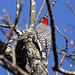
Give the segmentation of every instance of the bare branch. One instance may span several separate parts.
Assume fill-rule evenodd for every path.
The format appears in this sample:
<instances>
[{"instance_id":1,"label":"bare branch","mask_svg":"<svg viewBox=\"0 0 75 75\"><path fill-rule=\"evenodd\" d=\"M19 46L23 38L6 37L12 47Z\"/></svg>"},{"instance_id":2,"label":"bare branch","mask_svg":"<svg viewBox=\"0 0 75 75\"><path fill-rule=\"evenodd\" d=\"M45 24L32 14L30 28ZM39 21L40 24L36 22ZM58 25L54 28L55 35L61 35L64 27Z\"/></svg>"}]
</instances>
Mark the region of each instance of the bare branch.
<instances>
[{"instance_id":1,"label":"bare branch","mask_svg":"<svg viewBox=\"0 0 75 75\"><path fill-rule=\"evenodd\" d=\"M27 30L28 26L26 23L25 19L23 19L24 24Z\"/></svg>"},{"instance_id":2,"label":"bare branch","mask_svg":"<svg viewBox=\"0 0 75 75\"><path fill-rule=\"evenodd\" d=\"M67 4L73 13L74 15L75 13L75 11L72 7L68 1L67 0Z\"/></svg>"},{"instance_id":3,"label":"bare branch","mask_svg":"<svg viewBox=\"0 0 75 75\"><path fill-rule=\"evenodd\" d=\"M66 55L68 48L68 38L60 32L58 28L55 26L56 30L66 39L66 47L65 52L62 58L60 64L59 62L59 66L62 65L64 59Z\"/></svg>"},{"instance_id":4,"label":"bare branch","mask_svg":"<svg viewBox=\"0 0 75 75\"><path fill-rule=\"evenodd\" d=\"M0 65L2 65L5 68L12 72L12 73L17 74L18 72L21 73L22 75L30 75L21 69L20 67L17 66L17 65L14 65L12 63L10 63L4 58L4 56L2 55L0 56L0 59L2 62L0 62ZM2 62L4 62L2 63Z\"/></svg>"},{"instance_id":5,"label":"bare branch","mask_svg":"<svg viewBox=\"0 0 75 75\"><path fill-rule=\"evenodd\" d=\"M47 54L47 62L48 62L50 51L50 46L49 46Z\"/></svg>"},{"instance_id":6,"label":"bare branch","mask_svg":"<svg viewBox=\"0 0 75 75\"><path fill-rule=\"evenodd\" d=\"M64 52L60 51L57 47L57 52L60 54L64 55ZM75 54L71 54L71 55L66 54L66 57L70 57L75 56ZM75 60L74 58L73 60Z\"/></svg>"},{"instance_id":7,"label":"bare branch","mask_svg":"<svg viewBox=\"0 0 75 75\"><path fill-rule=\"evenodd\" d=\"M75 57L72 56L75 56L75 54L71 54L71 55L66 54L65 58L71 63L75 65L74 60L75 62ZM64 52L60 51L57 47L57 52L62 55L64 55ZM52 47L51 50L53 50Z\"/></svg>"},{"instance_id":8,"label":"bare branch","mask_svg":"<svg viewBox=\"0 0 75 75\"><path fill-rule=\"evenodd\" d=\"M12 59L13 65L16 65L16 52L15 54L16 50L15 52L17 41L15 39L13 44L12 51Z\"/></svg>"},{"instance_id":9,"label":"bare branch","mask_svg":"<svg viewBox=\"0 0 75 75\"><path fill-rule=\"evenodd\" d=\"M35 23L35 25L43 9L46 2L46 0L44 0L44 1L38 13L36 18Z\"/></svg>"},{"instance_id":10,"label":"bare branch","mask_svg":"<svg viewBox=\"0 0 75 75\"><path fill-rule=\"evenodd\" d=\"M75 61L74 63L75 59L75 57L72 56L75 56L75 54L71 54L71 55L66 54L65 58L71 63L75 65ZM57 47L57 52L62 55L64 55L64 52L60 51ZM52 51L52 48L51 49Z\"/></svg>"},{"instance_id":11,"label":"bare branch","mask_svg":"<svg viewBox=\"0 0 75 75\"><path fill-rule=\"evenodd\" d=\"M23 0L21 0L21 4L19 9L19 0L17 0L16 7L16 13L15 24L13 29L18 35L22 35L19 33L21 33L18 29L18 24L19 18L23 5Z\"/></svg>"},{"instance_id":12,"label":"bare branch","mask_svg":"<svg viewBox=\"0 0 75 75\"><path fill-rule=\"evenodd\" d=\"M2 18L0 17L1 22L2 21L8 25L10 24Z\"/></svg>"},{"instance_id":13,"label":"bare branch","mask_svg":"<svg viewBox=\"0 0 75 75\"><path fill-rule=\"evenodd\" d=\"M1 27L10 28L10 26L2 24L0 24ZM15 25L11 25L12 29L14 26Z\"/></svg>"},{"instance_id":14,"label":"bare branch","mask_svg":"<svg viewBox=\"0 0 75 75\"><path fill-rule=\"evenodd\" d=\"M55 28L54 19L52 11L52 6L51 8L49 0L46 0L49 13L50 17L51 26L52 32L52 44L54 56L55 65L55 69L58 69L58 57L56 49L56 45L55 34Z\"/></svg>"},{"instance_id":15,"label":"bare branch","mask_svg":"<svg viewBox=\"0 0 75 75\"><path fill-rule=\"evenodd\" d=\"M35 26L35 21L36 9L36 0L30 0L30 24L29 28L31 29L29 29L30 31L34 30Z\"/></svg>"},{"instance_id":16,"label":"bare branch","mask_svg":"<svg viewBox=\"0 0 75 75\"><path fill-rule=\"evenodd\" d=\"M56 75L58 75L58 71L56 71Z\"/></svg>"},{"instance_id":17,"label":"bare branch","mask_svg":"<svg viewBox=\"0 0 75 75\"><path fill-rule=\"evenodd\" d=\"M21 3L19 11L19 16L20 16L23 6L23 2L25 1L21 0Z\"/></svg>"},{"instance_id":18,"label":"bare branch","mask_svg":"<svg viewBox=\"0 0 75 75\"><path fill-rule=\"evenodd\" d=\"M6 34L1 27L0 29L5 36Z\"/></svg>"},{"instance_id":19,"label":"bare branch","mask_svg":"<svg viewBox=\"0 0 75 75\"><path fill-rule=\"evenodd\" d=\"M19 17L19 0L17 0L16 7L16 13L15 24L14 29L18 27L18 23Z\"/></svg>"},{"instance_id":20,"label":"bare branch","mask_svg":"<svg viewBox=\"0 0 75 75\"><path fill-rule=\"evenodd\" d=\"M67 60L71 63L75 65L75 61L74 63L75 60L73 60L70 58L66 57Z\"/></svg>"},{"instance_id":21,"label":"bare branch","mask_svg":"<svg viewBox=\"0 0 75 75\"><path fill-rule=\"evenodd\" d=\"M13 23L10 18L8 14L5 9L3 9L4 15L4 17L7 21L8 25L14 24Z\"/></svg>"},{"instance_id":22,"label":"bare branch","mask_svg":"<svg viewBox=\"0 0 75 75\"><path fill-rule=\"evenodd\" d=\"M2 32L8 39L11 38L11 37L6 34L2 28L0 28L0 29Z\"/></svg>"},{"instance_id":23,"label":"bare branch","mask_svg":"<svg viewBox=\"0 0 75 75\"><path fill-rule=\"evenodd\" d=\"M67 75L75 75L75 70L74 72L68 71L65 70L59 67L58 70L60 72Z\"/></svg>"},{"instance_id":24,"label":"bare branch","mask_svg":"<svg viewBox=\"0 0 75 75\"><path fill-rule=\"evenodd\" d=\"M51 5L52 8L55 4L57 0L54 0L52 4ZM49 10L45 16L46 18L48 16L49 12Z\"/></svg>"},{"instance_id":25,"label":"bare branch","mask_svg":"<svg viewBox=\"0 0 75 75\"><path fill-rule=\"evenodd\" d=\"M8 69L7 70L7 75L10 75Z\"/></svg>"}]
</instances>

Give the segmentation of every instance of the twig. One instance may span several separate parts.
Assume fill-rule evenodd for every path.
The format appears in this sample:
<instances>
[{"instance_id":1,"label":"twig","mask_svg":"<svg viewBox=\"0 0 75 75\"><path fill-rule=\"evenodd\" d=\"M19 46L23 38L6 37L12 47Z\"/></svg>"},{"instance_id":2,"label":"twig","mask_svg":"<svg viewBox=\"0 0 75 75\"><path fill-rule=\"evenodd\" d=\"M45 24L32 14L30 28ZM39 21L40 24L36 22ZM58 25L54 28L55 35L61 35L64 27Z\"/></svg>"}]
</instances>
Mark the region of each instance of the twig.
<instances>
[{"instance_id":1,"label":"twig","mask_svg":"<svg viewBox=\"0 0 75 75\"><path fill-rule=\"evenodd\" d=\"M51 26L52 32L52 44L54 56L55 65L55 69L58 69L58 57L56 49L56 45L55 34L55 29L54 25L55 27L54 23L54 19L52 11L52 6L51 8L49 0L46 0L49 13L50 17Z\"/></svg>"},{"instance_id":2,"label":"twig","mask_svg":"<svg viewBox=\"0 0 75 75\"><path fill-rule=\"evenodd\" d=\"M58 71L56 71L56 75L58 75Z\"/></svg>"},{"instance_id":3,"label":"twig","mask_svg":"<svg viewBox=\"0 0 75 75\"><path fill-rule=\"evenodd\" d=\"M52 8L55 4L57 0L54 0L52 4L51 5ZM48 16L49 12L49 10L45 16L46 18Z\"/></svg>"},{"instance_id":4,"label":"twig","mask_svg":"<svg viewBox=\"0 0 75 75\"><path fill-rule=\"evenodd\" d=\"M59 66L62 65L64 59L66 55L68 48L68 39L65 35L61 33L57 27L55 25L56 30L66 39L66 47L65 52L59 64Z\"/></svg>"},{"instance_id":5,"label":"twig","mask_svg":"<svg viewBox=\"0 0 75 75\"><path fill-rule=\"evenodd\" d=\"M28 66L27 64L25 67L29 74L31 71L31 70Z\"/></svg>"},{"instance_id":6,"label":"twig","mask_svg":"<svg viewBox=\"0 0 75 75\"><path fill-rule=\"evenodd\" d=\"M16 7L16 15L15 22L14 29L18 27L18 23L19 17L19 0L17 0Z\"/></svg>"},{"instance_id":7,"label":"twig","mask_svg":"<svg viewBox=\"0 0 75 75\"><path fill-rule=\"evenodd\" d=\"M9 25L13 24L13 23L10 18L8 14L4 8L3 10L5 19L7 20L8 24Z\"/></svg>"},{"instance_id":8,"label":"twig","mask_svg":"<svg viewBox=\"0 0 75 75\"><path fill-rule=\"evenodd\" d=\"M7 75L10 75L8 69L6 69L7 71Z\"/></svg>"},{"instance_id":9,"label":"twig","mask_svg":"<svg viewBox=\"0 0 75 75\"><path fill-rule=\"evenodd\" d=\"M4 55L2 55L1 54L0 59L2 62L0 62L0 66L1 64L2 66L10 71L15 74L19 72L20 73L23 75L30 75L24 71L19 67L16 65L14 65L6 60L4 57Z\"/></svg>"},{"instance_id":10,"label":"twig","mask_svg":"<svg viewBox=\"0 0 75 75\"><path fill-rule=\"evenodd\" d=\"M15 48L17 43L15 39L14 41L14 44L12 48L12 58L13 64L16 64L16 57ZM10 43L11 36L7 36L7 37L9 40L4 44L8 45L9 41ZM1 29L1 30L6 36L6 33Z\"/></svg>"},{"instance_id":11,"label":"twig","mask_svg":"<svg viewBox=\"0 0 75 75\"><path fill-rule=\"evenodd\" d=\"M1 27L0 29L2 32L8 39L12 37L8 36L7 35Z\"/></svg>"},{"instance_id":12,"label":"twig","mask_svg":"<svg viewBox=\"0 0 75 75\"><path fill-rule=\"evenodd\" d=\"M75 70L74 72L68 71L65 70L59 67L58 70L60 72L67 75L75 75Z\"/></svg>"},{"instance_id":13,"label":"twig","mask_svg":"<svg viewBox=\"0 0 75 75\"><path fill-rule=\"evenodd\" d=\"M75 61L74 63L75 60L73 60L70 58L66 57L67 60L71 63L75 65Z\"/></svg>"},{"instance_id":14,"label":"twig","mask_svg":"<svg viewBox=\"0 0 75 75\"><path fill-rule=\"evenodd\" d=\"M48 62L50 51L50 46L49 46L47 54L47 62Z\"/></svg>"},{"instance_id":15,"label":"twig","mask_svg":"<svg viewBox=\"0 0 75 75\"><path fill-rule=\"evenodd\" d=\"M15 24L13 30L19 35L20 35L19 31L20 32L18 29L18 24L19 18L23 5L23 0L21 0L21 4L19 9L19 0L17 0L16 7L16 13Z\"/></svg>"},{"instance_id":16,"label":"twig","mask_svg":"<svg viewBox=\"0 0 75 75\"><path fill-rule=\"evenodd\" d=\"M0 17L1 22L2 21L8 25L10 24L2 18Z\"/></svg>"},{"instance_id":17,"label":"twig","mask_svg":"<svg viewBox=\"0 0 75 75\"><path fill-rule=\"evenodd\" d=\"M68 1L67 0L67 4L73 13L74 15L75 13L75 11L72 7Z\"/></svg>"},{"instance_id":18,"label":"twig","mask_svg":"<svg viewBox=\"0 0 75 75\"><path fill-rule=\"evenodd\" d=\"M37 21L44 7L46 0L44 0L44 1L38 13L36 18L35 23L35 25Z\"/></svg>"},{"instance_id":19,"label":"twig","mask_svg":"<svg viewBox=\"0 0 75 75\"><path fill-rule=\"evenodd\" d=\"M57 47L57 52L60 54L64 55L64 52L61 52ZM66 54L66 57L70 57L75 56L75 54L71 54L71 55ZM51 47L51 49L52 49L52 48ZM74 58L74 60L75 60L75 59Z\"/></svg>"},{"instance_id":20,"label":"twig","mask_svg":"<svg viewBox=\"0 0 75 75\"><path fill-rule=\"evenodd\" d=\"M6 34L2 28L0 28L0 29L5 36Z\"/></svg>"},{"instance_id":21,"label":"twig","mask_svg":"<svg viewBox=\"0 0 75 75\"><path fill-rule=\"evenodd\" d=\"M23 6L23 2L25 1L21 0L21 3L19 11L19 16L20 16Z\"/></svg>"},{"instance_id":22,"label":"twig","mask_svg":"<svg viewBox=\"0 0 75 75\"><path fill-rule=\"evenodd\" d=\"M23 19L24 24L27 30L28 26L26 23L25 19Z\"/></svg>"},{"instance_id":23,"label":"twig","mask_svg":"<svg viewBox=\"0 0 75 75\"><path fill-rule=\"evenodd\" d=\"M16 65L16 52L15 54L16 50L15 52L17 41L15 39L13 44L12 51L12 59L13 65Z\"/></svg>"},{"instance_id":24,"label":"twig","mask_svg":"<svg viewBox=\"0 0 75 75\"><path fill-rule=\"evenodd\" d=\"M71 55L66 54L65 58L71 63L75 65L74 60L75 62L75 57L71 57L74 56L75 56L75 54L71 54ZM57 47L57 52L62 55L64 55L64 52L61 52ZM52 48L51 49L52 51Z\"/></svg>"},{"instance_id":25,"label":"twig","mask_svg":"<svg viewBox=\"0 0 75 75\"><path fill-rule=\"evenodd\" d=\"M1 27L10 28L10 26L2 24L0 24ZM12 29L14 26L15 25L11 25Z\"/></svg>"},{"instance_id":26,"label":"twig","mask_svg":"<svg viewBox=\"0 0 75 75\"><path fill-rule=\"evenodd\" d=\"M70 65L70 71L72 71L72 65Z\"/></svg>"}]
</instances>

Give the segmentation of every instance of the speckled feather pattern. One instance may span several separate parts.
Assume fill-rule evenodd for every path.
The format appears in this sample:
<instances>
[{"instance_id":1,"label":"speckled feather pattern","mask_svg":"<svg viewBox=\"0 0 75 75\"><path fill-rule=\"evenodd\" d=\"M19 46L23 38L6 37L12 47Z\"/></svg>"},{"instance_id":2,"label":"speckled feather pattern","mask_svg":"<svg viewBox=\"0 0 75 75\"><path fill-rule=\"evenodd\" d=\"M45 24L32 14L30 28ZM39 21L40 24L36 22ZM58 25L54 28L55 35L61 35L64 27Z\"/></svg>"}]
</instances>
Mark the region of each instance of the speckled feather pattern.
<instances>
[{"instance_id":1,"label":"speckled feather pattern","mask_svg":"<svg viewBox=\"0 0 75 75\"><path fill-rule=\"evenodd\" d=\"M51 42L51 35L50 26L48 26L44 24L41 23L36 27L37 37L39 40L41 44L43 50L45 50L49 47L47 46L50 46ZM43 32L42 33L42 31L43 31ZM41 32L41 33L40 34L40 32Z\"/></svg>"}]
</instances>

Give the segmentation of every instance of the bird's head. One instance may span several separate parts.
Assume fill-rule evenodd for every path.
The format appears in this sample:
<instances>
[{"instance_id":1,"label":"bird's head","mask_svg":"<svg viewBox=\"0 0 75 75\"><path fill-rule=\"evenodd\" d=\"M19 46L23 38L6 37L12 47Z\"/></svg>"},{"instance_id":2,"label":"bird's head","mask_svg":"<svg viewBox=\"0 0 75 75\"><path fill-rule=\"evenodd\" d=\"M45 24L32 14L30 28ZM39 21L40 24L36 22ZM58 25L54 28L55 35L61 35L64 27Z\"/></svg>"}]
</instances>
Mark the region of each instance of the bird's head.
<instances>
[{"instance_id":1,"label":"bird's head","mask_svg":"<svg viewBox=\"0 0 75 75\"><path fill-rule=\"evenodd\" d=\"M46 17L42 17L40 21L38 21L48 26L48 19Z\"/></svg>"}]
</instances>

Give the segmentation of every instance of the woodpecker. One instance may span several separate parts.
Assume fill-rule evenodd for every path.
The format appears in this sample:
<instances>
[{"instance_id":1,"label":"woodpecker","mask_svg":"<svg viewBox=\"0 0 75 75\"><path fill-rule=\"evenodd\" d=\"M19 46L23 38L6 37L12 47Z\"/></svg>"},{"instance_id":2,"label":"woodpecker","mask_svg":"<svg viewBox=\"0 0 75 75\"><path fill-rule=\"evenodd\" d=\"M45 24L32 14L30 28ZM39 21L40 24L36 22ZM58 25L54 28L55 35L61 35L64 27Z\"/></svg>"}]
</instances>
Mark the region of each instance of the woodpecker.
<instances>
[{"instance_id":1,"label":"woodpecker","mask_svg":"<svg viewBox=\"0 0 75 75\"><path fill-rule=\"evenodd\" d=\"M41 55L42 60L46 60L46 52L49 47L50 49L51 39L51 33L50 26L48 24L48 19L46 17L42 17L40 21L40 23L41 24L37 25L36 30L37 38L39 42L39 44Z\"/></svg>"}]
</instances>

